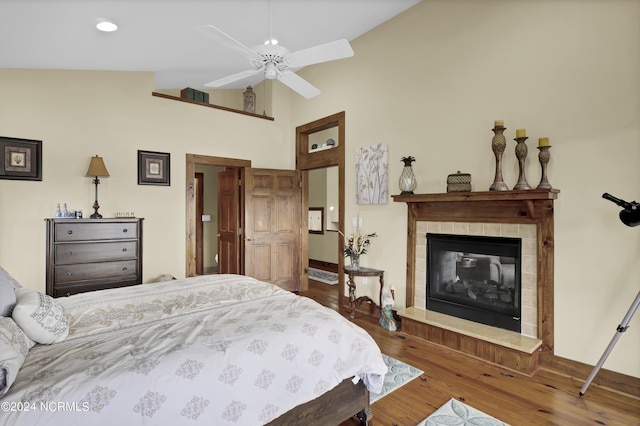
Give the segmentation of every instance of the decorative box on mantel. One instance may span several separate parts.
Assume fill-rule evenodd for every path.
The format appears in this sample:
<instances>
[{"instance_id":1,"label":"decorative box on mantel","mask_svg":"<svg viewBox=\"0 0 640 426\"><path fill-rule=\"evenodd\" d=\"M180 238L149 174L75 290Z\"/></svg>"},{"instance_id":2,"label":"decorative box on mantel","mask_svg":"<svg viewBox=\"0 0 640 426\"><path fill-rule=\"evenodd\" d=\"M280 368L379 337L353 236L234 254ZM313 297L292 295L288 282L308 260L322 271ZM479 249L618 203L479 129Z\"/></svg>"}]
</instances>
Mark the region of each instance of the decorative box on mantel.
<instances>
[{"instance_id":1,"label":"decorative box on mantel","mask_svg":"<svg viewBox=\"0 0 640 426\"><path fill-rule=\"evenodd\" d=\"M560 191L555 189L543 190L523 190L468 192L454 192L431 194L392 195L393 201L407 203L408 210L407 233L406 310L398 309L398 313L402 318L403 331L451 348L526 374L531 374L537 367L539 361L543 363L554 357L554 233L553 204ZM538 343L528 343L532 338L521 339L527 341L526 347L517 349L513 347L513 339L506 339L501 343L496 341L495 335L483 336L472 330L455 330L447 324L440 325L430 319L423 319L425 308L415 306L417 259L424 259L424 253L417 253L418 231L418 224L423 222L505 224L509 226L522 224L535 225L536 283L537 307L536 318Z\"/></svg>"},{"instance_id":2,"label":"decorative box on mantel","mask_svg":"<svg viewBox=\"0 0 640 426\"><path fill-rule=\"evenodd\" d=\"M468 173L461 173L459 170L457 173L448 175L447 180L447 192L467 192L471 191L471 175Z\"/></svg>"}]
</instances>

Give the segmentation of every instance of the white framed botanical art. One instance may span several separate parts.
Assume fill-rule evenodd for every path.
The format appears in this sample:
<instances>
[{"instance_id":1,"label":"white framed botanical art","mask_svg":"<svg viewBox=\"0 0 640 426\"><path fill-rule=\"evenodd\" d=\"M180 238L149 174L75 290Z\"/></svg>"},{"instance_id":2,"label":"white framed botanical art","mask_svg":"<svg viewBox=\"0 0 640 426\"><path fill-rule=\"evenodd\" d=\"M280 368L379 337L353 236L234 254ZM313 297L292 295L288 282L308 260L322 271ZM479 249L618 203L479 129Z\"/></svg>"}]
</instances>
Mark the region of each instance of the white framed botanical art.
<instances>
[{"instance_id":1,"label":"white framed botanical art","mask_svg":"<svg viewBox=\"0 0 640 426\"><path fill-rule=\"evenodd\" d=\"M388 200L388 144L378 144L359 148L356 152L356 192L357 204L386 204Z\"/></svg>"}]
</instances>

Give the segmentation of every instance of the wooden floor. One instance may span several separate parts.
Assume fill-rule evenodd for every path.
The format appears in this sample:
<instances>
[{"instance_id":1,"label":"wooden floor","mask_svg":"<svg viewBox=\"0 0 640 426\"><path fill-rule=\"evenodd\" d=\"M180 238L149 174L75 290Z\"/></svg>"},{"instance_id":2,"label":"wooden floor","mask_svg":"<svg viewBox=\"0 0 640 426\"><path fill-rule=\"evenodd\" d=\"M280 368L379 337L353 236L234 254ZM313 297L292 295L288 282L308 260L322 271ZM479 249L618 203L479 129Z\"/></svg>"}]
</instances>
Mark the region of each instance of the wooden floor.
<instances>
[{"instance_id":1,"label":"wooden floor","mask_svg":"<svg viewBox=\"0 0 640 426\"><path fill-rule=\"evenodd\" d=\"M356 315L354 322L366 330L377 342L382 352L423 370L424 374L379 400L372 405L374 424L378 426L414 426L451 398L462 401L513 426L526 425L640 425L640 400L617 392L600 388L592 383L583 397L579 397L579 392L584 382L540 368L532 378L514 373L491 364L430 343L424 340L399 332L390 332L381 328L373 318L361 313ZM300 294L312 298L322 304L337 310L338 306L335 286L310 281L310 290ZM355 419L340 426L358 425Z\"/></svg>"}]
</instances>

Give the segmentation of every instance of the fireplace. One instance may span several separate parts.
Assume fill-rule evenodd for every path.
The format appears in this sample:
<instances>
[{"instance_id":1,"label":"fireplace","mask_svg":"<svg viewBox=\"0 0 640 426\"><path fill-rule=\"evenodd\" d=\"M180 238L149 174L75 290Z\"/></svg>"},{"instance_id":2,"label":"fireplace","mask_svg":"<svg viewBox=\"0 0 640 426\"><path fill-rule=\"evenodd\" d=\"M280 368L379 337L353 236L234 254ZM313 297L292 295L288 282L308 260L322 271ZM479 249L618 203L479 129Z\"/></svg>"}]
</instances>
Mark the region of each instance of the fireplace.
<instances>
[{"instance_id":1,"label":"fireplace","mask_svg":"<svg viewBox=\"0 0 640 426\"><path fill-rule=\"evenodd\" d=\"M553 189L549 190L458 192L431 194L406 194L393 196L394 201L407 203L407 261L405 295L406 305L404 309L398 309L398 314L402 319L402 330L407 333L529 375L537 368L539 360L553 355L554 339L554 235L553 204L560 191ZM427 233L515 238L521 239L521 286L520 291L521 333L469 321L426 309L427 254L426 243Z\"/></svg>"},{"instance_id":2,"label":"fireplace","mask_svg":"<svg viewBox=\"0 0 640 426\"><path fill-rule=\"evenodd\" d=\"M426 309L464 319L512 331L521 332L521 238L516 238L426 233L427 244Z\"/></svg>"}]
</instances>

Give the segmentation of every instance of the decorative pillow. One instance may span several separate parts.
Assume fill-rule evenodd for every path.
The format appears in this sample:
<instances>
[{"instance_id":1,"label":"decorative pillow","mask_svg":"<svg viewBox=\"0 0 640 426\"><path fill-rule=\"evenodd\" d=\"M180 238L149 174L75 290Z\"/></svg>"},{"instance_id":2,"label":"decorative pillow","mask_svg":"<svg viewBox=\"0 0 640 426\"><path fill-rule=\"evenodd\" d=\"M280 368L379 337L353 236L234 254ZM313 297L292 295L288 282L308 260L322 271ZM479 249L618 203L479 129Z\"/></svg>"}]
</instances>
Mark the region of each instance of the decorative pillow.
<instances>
[{"instance_id":1,"label":"decorative pillow","mask_svg":"<svg viewBox=\"0 0 640 426\"><path fill-rule=\"evenodd\" d=\"M22 365L29 350L33 345L24 333L12 319L7 317L0 317L0 398L5 394L13 383Z\"/></svg>"},{"instance_id":2,"label":"decorative pillow","mask_svg":"<svg viewBox=\"0 0 640 426\"><path fill-rule=\"evenodd\" d=\"M28 337L38 343L47 344L56 343L63 340L67 337L69 330L69 323L67 319L63 308L51 297L31 289L21 288L16 290L17 299L17 303L13 311L12 316L15 321Z\"/></svg>"},{"instance_id":3,"label":"decorative pillow","mask_svg":"<svg viewBox=\"0 0 640 426\"><path fill-rule=\"evenodd\" d=\"M17 282L7 271L0 267L0 316L6 317L10 317L16 302L15 288L22 287Z\"/></svg>"},{"instance_id":4,"label":"decorative pillow","mask_svg":"<svg viewBox=\"0 0 640 426\"><path fill-rule=\"evenodd\" d=\"M16 298L15 289L12 284L8 280L3 280L0 276L0 317L10 317L16 303Z\"/></svg>"},{"instance_id":5,"label":"decorative pillow","mask_svg":"<svg viewBox=\"0 0 640 426\"><path fill-rule=\"evenodd\" d=\"M1 267L0 268L0 282L7 282L13 285L14 288L20 288L22 287L15 278L12 277L6 270Z\"/></svg>"}]
</instances>

